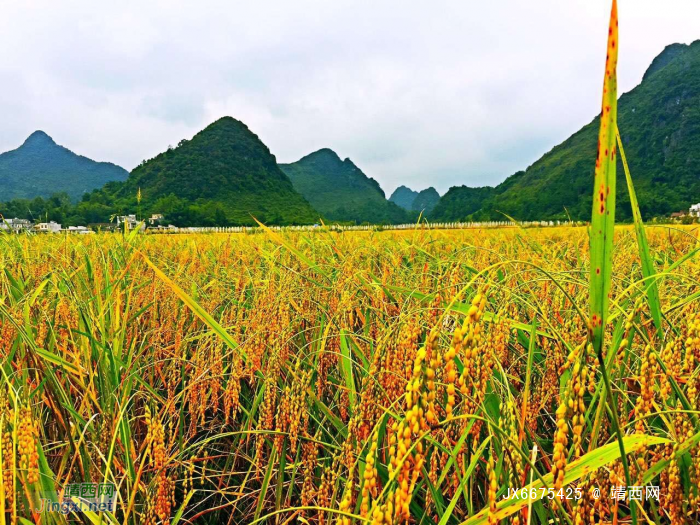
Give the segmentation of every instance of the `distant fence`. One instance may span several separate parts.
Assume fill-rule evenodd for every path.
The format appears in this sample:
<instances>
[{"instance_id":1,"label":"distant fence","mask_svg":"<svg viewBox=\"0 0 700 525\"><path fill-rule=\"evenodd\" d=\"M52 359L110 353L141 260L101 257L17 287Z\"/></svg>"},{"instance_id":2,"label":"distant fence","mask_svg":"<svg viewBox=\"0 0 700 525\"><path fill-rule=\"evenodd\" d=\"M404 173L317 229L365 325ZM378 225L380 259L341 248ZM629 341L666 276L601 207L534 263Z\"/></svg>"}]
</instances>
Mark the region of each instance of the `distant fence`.
<instances>
[{"instance_id":1,"label":"distant fence","mask_svg":"<svg viewBox=\"0 0 700 525\"><path fill-rule=\"evenodd\" d=\"M490 221L488 222L446 222L424 223L413 223L394 225L327 225L323 226L317 225L293 226L269 226L271 230L279 232L312 231L372 231L430 229L468 229L522 227L538 227L575 226L585 224L580 222L558 221L524 221L516 223L511 221ZM238 226L234 227L188 227L152 228L145 231L150 234L213 233L256 233L264 231L259 227L253 227Z\"/></svg>"}]
</instances>

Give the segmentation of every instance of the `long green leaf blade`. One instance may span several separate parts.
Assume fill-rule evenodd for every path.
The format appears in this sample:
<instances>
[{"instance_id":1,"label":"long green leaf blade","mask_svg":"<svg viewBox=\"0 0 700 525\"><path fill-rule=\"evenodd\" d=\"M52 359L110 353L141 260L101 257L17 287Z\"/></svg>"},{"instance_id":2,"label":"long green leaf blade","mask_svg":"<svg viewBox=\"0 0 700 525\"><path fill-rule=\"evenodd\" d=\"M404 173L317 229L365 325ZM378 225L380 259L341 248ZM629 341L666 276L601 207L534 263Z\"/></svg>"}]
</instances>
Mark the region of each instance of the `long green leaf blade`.
<instances>
[{"instance_id":1,"label":"long green leaf blade","mask_svg":"<svg viewBox=\"0 0 700 525\"><path fill-rule=\"evenodd\" d=\"M599 351L602 347L605 325L607 317L612 277L612 257L615 214L616 172L616 149L615 138L617 107L617 82L616 73L618 50L617 2L613 0L609 29L608 46L604 83L594 187L590 239L590 325L594 347Z\"/></svg>"},{"instance_id":2,"label":"long green leaf blade","mask_svg":"<svg viewBox=\"0 0 700 525\"><path fill-rule=\"evenodd\" d=\"M599 468L608 465L620 457L620 448L614 443L610 443L586 454L569 465L565 474L564 485L570 484L595 471ZM517 512L531 502L534 502L549 496L548 488L553 486L553 475L549 473L543 477L544 484L539 479L524 487L529 497L513 497L499 502L494 517L499 520L503 519ZM631 453L654 444L667 443L668 439L642 434L637 434L625 437L626 450ZM489 508L487 507L465 521L462 525L476 525L487 522L489 515Z\"/></svg>"},{"instance_id":3,"label":"long green leaf blade","mask_svg":"<svg viewBox=\"0 0 700 525\"><path fill-rule=\"evenodd\" d=\"M657 283L654 277L656 274L653 261L650 254L646 233L638 203L634 187L618 129L616 129L616 136L627 184L630 201L634 222L635 231L637 239L643 277L650 283L646 285L646 293L649 306L653 321L659 334L662 334L662 323L661 308Z\"/></svg>"}]
</instances>

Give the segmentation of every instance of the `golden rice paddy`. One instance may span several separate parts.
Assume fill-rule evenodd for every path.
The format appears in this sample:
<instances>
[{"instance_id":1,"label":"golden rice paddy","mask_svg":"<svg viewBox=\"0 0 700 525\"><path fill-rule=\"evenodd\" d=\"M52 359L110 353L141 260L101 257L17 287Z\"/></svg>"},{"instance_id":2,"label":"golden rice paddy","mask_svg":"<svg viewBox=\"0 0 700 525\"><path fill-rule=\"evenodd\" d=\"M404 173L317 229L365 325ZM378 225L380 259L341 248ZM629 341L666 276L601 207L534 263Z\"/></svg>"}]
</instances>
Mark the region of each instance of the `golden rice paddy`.
<instances>
[{"instance_id":1,"label":"golden rice paddy","mask_svg":"<svg viewBox=\"0 0 700 525\"><path fill-rule=\"evenodd\" d=\"M604 330L604 364L591 345L589 314L589 238L587 228L330 232L187 235L6 236L0 239L0 407L3 520L13 523L355 523L601 523L616 522L695 523L700 515L698 388L700 381L700 297L697 229L666 227L647 228L661 315L660 330L651 312L634 229L616 228L609 315ZM40 513L41 499L51 492L60 498L66 485L86 482L116 485L116 510L98 514ZM612 498L618 486L659 487L659 499ZM606 400L603 367L608 375L615 411Z\"/></svg>"}]
</instances>

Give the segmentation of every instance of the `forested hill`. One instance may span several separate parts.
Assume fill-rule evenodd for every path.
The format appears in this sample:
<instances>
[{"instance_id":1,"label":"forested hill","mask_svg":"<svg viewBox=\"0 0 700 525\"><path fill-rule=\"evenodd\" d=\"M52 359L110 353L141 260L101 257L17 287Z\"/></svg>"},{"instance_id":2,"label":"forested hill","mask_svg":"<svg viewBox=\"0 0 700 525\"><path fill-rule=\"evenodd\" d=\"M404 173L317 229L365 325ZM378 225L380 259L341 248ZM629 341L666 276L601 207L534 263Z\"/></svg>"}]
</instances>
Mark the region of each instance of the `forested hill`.
<instances>
[{"instance_id":1,"label":"forested hill","mask_svg":"<svg viewBox=\"0 0 700 525\"><path fill-rule=\"evenodd\" d=\"M143 163L132 171L127 181L117 184L109 184L102 190L95 193L81 205L105 205L114 210L133 212L141 208L143 214L154 213L164 214L169 222L179 225L239 225L254 224L254 218L269 224L313 224L321 216L293 187L291 181L278 167L274 156L255 134L243 123L230 117L224 117L213 123L189 140L182 140L176 148L170 149ZM142 203L136 201L140 190Z\"/></svg>"},{"instance_id":2,"label":"forested hill","mask_svg":"<svg viewBox=\"0 0 700 525\"><path fill-rule=\"evenodd\" d=\"M676 44L667 47L650 65L640 85L620 97L618 118L620 132L643 216L649 218L687 209L693 203L700 202L700 40L690 45ZM546 154L523 172L516 173L494 188L452 187L441 199L431 216L435 220L503 220L502 212L520 220L567 219L567 212L573 219L588 220L592 205L592 185L599 122L597 118ZM631 214L623 171L620 165L617 170L619 203L617 214L620 220L630 220Z\"/></svg>"},{"instance_id":3,"label":"forested hill","mask_svg":"<svg viewBox=\"0 0 700 525\"><path fill-rule=\"evenodd\" d=\"M327 219L333 221L364 223L399 223L411 220L411 215L392 202L387 201L384 192L376 181L366 175L349 159L342 160L335 152L329 149L322 149L304 157L295 163L279 165L281 169L288 175L296 189Z\"/></svg>"}]
</instances>

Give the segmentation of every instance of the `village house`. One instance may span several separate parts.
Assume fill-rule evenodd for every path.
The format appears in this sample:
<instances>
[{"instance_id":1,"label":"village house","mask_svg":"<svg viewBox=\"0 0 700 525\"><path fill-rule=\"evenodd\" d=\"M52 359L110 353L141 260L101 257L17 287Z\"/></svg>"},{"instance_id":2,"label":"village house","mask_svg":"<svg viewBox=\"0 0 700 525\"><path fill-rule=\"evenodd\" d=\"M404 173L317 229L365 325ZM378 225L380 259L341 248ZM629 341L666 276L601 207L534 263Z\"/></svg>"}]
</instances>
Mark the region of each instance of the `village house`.
<instances>
[{"instance_id":1,"label":"village house","mask_svg":"<svg viewBox=\"0 0 700 525\"><path fill-rule=\"evenodd\" d=\"M689 212L690 215L696 217L700 217L700 203L692 205L691 206Z\"/></svg>"},{"instance_id":2,"label":"village house","mask_svg":"<svg viewBox=\"0 0 700 525\"><path fill-rule=\"evenodd\" d=\"M117 230L117 225L111 221L107 223L89 223L88 226L89 229L96 232L112 232Z\"/></svg>"},{"instance_id":3,"label":"village house","mask_svg":"<svg viewBox=\"0 0 700 525\"><path fill-rule=\"evenodd\" d=\"M30 230L32 226L31 220L14 218L12 219L8 219L0 220L0 230L8 230L16 233Z\"/></svg>"},{"instance_id":4,"label":"village house","mask_svg":"<svg viewBox=\"0 0 700 525\"><path fill-rule=\"evenodd\" d=\"M128 215L120 215L116 217L117 223L117 225L121 225L125 223L126 223L130 226L135 226L138 222L136 218L136 215L132 214Z\"/></svg>"},{"instance_id":5,"label":"village house","mask_svg":"<svg viewBox=\"0 0 700 525\"><path fill-rule=\"evenodd\" d=\"M70 226L65 230L63 230L69 233L76 234L90 234L94 233L94 232L85 226L79 226L81 225L77 226Z\"/></svg>"},{"instance_id":6,"label":"village house","mask_svg":"<svg viewBox=\"0 0 700 525\"><path fill-rule=\"evenodd\" d=\"M171 224L167 226L161 225L163 224L159 224L156 226L151 226L146 230L151 233L156 232L160 233L167 232L174 232L179 231L177 227Z\"/></svg>"},{"instance_id":7,"label":"village house","mask_svg":"<svg viewBox=\"0 0 700 525\"><path fill-rule=\"evenodd\" d=\"M144 223L140 223L134 214L130 214L128 215L116 216L118 226L123 228L123 225L126 224L128 225L129 229L134 229L138 228L142 230L146 228Z\"/></svg>"},{"instance_id":8,"label":"village house","mask_svg":"<svg viewBox=\"0 0 700 525\"><path fill-rule=\"evenodd\" d=\"M34 230L38 232L47 233L59 233L61 230L61 224L53 221L48 222L39 223L34 226Z\"/></svg>"}]
</instances>

